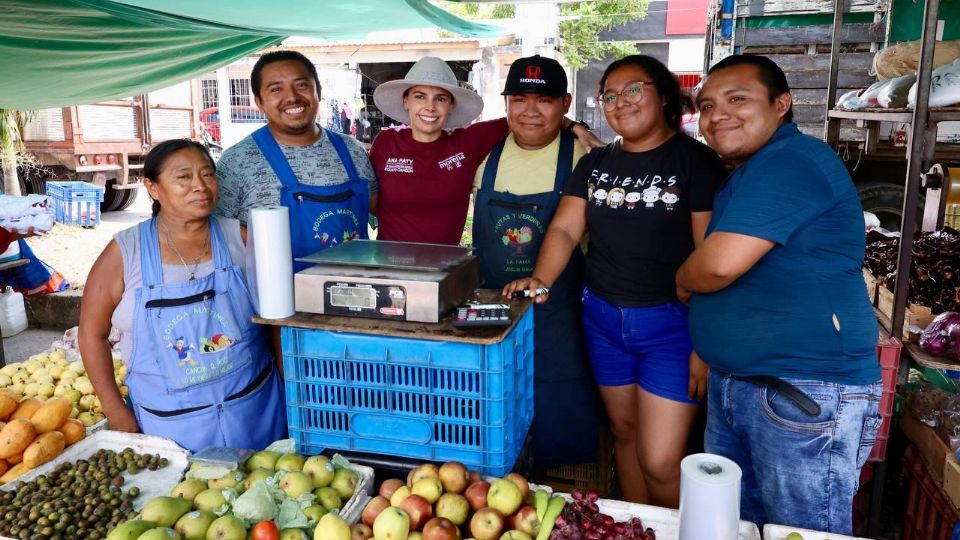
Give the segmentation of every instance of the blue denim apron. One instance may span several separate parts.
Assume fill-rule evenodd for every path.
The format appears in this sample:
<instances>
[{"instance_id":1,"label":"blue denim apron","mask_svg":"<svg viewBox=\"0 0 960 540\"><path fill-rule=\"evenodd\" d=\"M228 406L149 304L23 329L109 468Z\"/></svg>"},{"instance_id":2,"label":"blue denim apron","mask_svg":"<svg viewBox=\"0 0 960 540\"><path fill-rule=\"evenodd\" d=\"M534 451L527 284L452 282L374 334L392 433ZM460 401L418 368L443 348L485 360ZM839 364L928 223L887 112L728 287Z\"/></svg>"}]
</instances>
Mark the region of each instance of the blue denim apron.
<instances>
[{"instance_id":1,"label":"blue denim apron","mask_svg":"<svg viewBox=\"0 0 960 540\"><path fill-rule=\"evenodd\" d=\"M252 137L282 184L280 203L289 209L293 258L297 259L350 240L368 238L367 227L369 204L369 189L367 180L360 177L342 137L328 130L323 130L337 153L348 175L348 181L337 185L323 186L308 185L300 183L277 142L268 128L264 126L253 133ZM294 273L307 268L311 264L293 261Z\"/></svg>"},{"instance_id":2,"label":"blue denim apron","mask_svg":"<svg viewBox=\"0 0 960 540\"><path fill-rule=\"evenodd\" d=\"M156 218L139 224L139 247L143 286L136 291L133 334L134 342L126 380L133 409L142 432L170 438L188 450L198 451L210 446L261 449L273 441L285 437L287 432L283 387L272 356L264 329L250 320L254 313L249 293L239 267L233 263L218 221L210 218L210 239L214 270L210 275L178 284L167 284L163 282Z\"/></svg>"},{"instance_id":3,"label":"blue denim apron","mask_svg":"<svg viewBox=\"0 0 960 540\"><path fill-rule=\"evenodd\" d=\"M581 292L585 259L578 246L573 252L569 263L551 288L549 302L534 306L534 340L535 414L531 430L534 467L545 468L596 460L600 411L598 394L590 371L581 321L580 290ZM484 287L501 288L509 282L532 274L544 235L555 213L573 166L573 135L562 130L553 190L539 194L519 195L494 190L498 166L505 141L501 141L488 156L474 208L473 237Z\"/></svg>"}]
</instances>

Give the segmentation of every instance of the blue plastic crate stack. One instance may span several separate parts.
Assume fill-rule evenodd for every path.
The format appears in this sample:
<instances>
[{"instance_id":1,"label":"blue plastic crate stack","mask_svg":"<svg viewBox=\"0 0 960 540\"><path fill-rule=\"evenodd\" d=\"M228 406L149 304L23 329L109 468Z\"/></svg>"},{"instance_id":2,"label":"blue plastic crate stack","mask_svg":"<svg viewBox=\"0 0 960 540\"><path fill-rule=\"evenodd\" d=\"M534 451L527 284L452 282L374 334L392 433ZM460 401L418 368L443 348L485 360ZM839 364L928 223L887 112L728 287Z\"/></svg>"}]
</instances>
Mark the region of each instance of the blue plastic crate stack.
<instances>
[{"instance_id":1,"label":"blue plastic crate stack","mask_svg":"<svg viewBox=\"0 0 960 540\"><path fill-rule=\"evenodd\" d=\"M522 449L533 417L533 312L529 309L506 339L490 345L353 334L285 327L282 336L289 432L301 453L312 454L327 448L440 462L456 460L487 475L503 476L511 471Z\"/></svg>"},{"instance_id":2,"label":"blue plastic crate stack","mask_svg":"<svg viewBox=\"0 0 960 540\"><path fill-rule=\"evenodd\" d=\"M53 182L49 180L46 184L46 193L53 200L56 219L59 223L84 227L94 227L100 224L100 204L104 199L104 187L85 182L74 181Z\"/></svg>"}]
</instances>

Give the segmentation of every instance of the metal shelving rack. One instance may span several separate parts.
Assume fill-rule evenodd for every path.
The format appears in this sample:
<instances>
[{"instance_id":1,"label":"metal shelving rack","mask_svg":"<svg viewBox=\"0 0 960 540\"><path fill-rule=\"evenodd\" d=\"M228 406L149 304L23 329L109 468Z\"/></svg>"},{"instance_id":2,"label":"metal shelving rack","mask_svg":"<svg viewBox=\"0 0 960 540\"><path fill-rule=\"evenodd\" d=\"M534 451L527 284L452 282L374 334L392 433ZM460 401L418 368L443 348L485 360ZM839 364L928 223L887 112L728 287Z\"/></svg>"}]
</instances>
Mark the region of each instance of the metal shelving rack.
<instances>
[{"instance_id":1,"label":"metal shelving rack","mask_svg":"<svg viewBox=\"0 0 960 540\"><path fill-rule=\"evenodd\" d=\"M840 132L840 120L845 119L864 121L867 125L867 137L864 143L864 152L871 152L876 146L880 121L889 121L907 124L908 141L906 150L907 168L901 227L901 240L898 247L897 269L910 269L912 260L912 239L917 229L917 209L921 187L927 190L923 224L923 228L931 230L942 226L946 200L944 177L934 166L938 122L960 119L960 109L932 110L928 107L934 48L940 0L925 0L918 71L917 98L914 110L882 111L846 111L832 109L837 97L842 24L844 15L844 0L835 0L834 5L834 21L825 128L825 138L828 143L837 148ZM909 271L898 271L894 288L894 302L888 330L892 336L900 336L908 299ZM874 473L874 485L868 522L868 535L875 536L879 527L880 510L887 467L886 461L877 463ZM900 383L904 382L907 374L907 361L903 356L900 368Z\"/></svg>"}]
</instances>

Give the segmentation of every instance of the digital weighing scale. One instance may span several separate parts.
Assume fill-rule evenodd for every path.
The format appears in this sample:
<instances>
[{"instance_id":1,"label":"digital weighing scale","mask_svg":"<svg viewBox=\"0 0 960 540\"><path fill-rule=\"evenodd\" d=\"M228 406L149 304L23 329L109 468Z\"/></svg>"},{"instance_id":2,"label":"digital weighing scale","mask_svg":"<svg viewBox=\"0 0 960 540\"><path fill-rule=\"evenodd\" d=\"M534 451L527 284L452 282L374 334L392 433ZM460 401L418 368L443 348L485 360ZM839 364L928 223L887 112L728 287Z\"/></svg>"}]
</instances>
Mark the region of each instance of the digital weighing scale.
<instances>
[{"instance_id":1,"label":"digital weighing scale","mask_svg":"<svg viewBox=\"0 0 960 540\"><path fill-rule=\"evenodd\" d=\"M320 314L436 323L451 309L472 295L479 286L479 266L470 249L456 246L368 240L354 240L296 260L315 265L294 274L295 311Z\"/></svg>"}]
</instances>

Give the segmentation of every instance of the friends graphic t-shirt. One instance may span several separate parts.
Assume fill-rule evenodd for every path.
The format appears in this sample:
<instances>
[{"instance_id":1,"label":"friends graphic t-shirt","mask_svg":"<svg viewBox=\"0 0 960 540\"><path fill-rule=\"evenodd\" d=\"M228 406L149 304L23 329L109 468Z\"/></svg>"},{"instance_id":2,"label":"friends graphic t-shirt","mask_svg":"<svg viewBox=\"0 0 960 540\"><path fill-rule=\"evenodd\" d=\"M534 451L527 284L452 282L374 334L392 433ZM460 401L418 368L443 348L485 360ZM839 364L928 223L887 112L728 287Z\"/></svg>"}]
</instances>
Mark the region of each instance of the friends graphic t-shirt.
<instances>
[{"instance_id":1,"label":"friends graphic t-shirt","mask_svg":"<svg viewBox=\"0 0 960 540\"><path fill-rule=\"evenodd\" d=\"M642 307L675 301L675 273L694 248L691 213L711 211L714 196L726 173L720 158L708 147L686 135L677 134L655 149L644 152L627 152L617 142L593 151L580 160L565 188L565 195L587 199L587 223L590 234L587 257L586 282L591 292L620 307Z\"/></svg>"}]
</instances>

